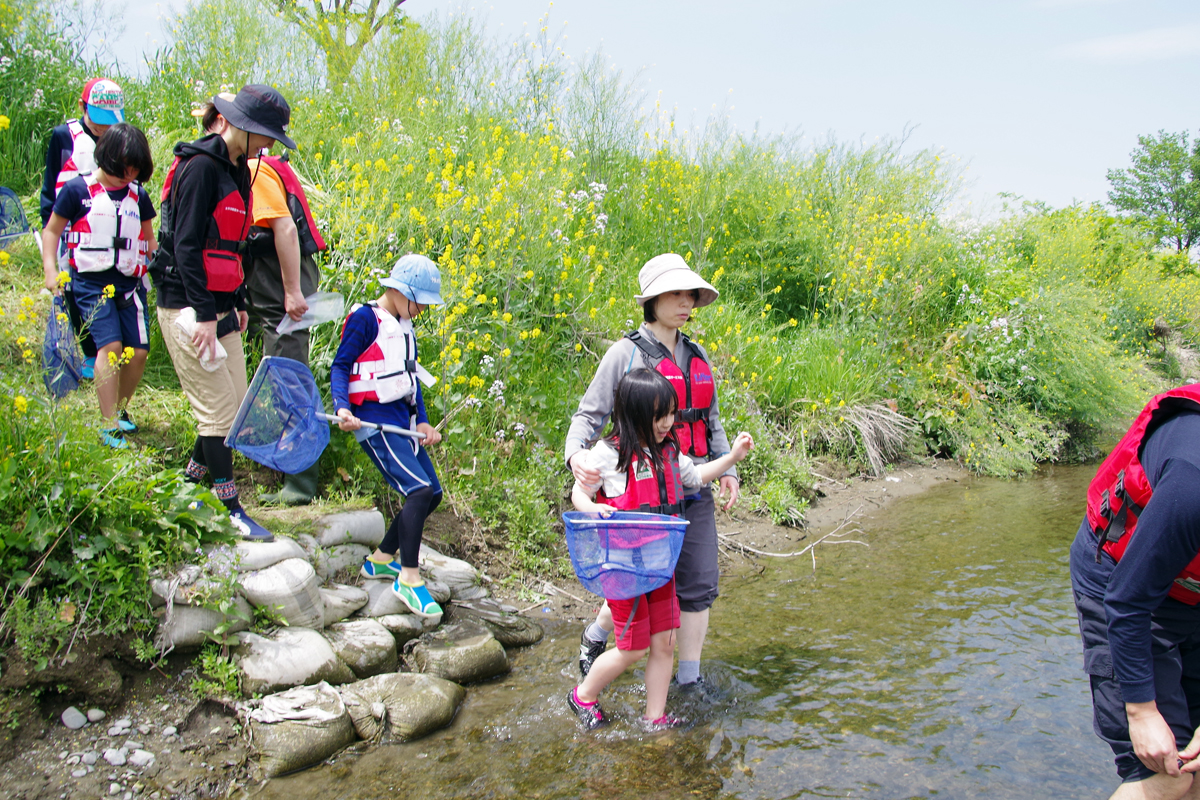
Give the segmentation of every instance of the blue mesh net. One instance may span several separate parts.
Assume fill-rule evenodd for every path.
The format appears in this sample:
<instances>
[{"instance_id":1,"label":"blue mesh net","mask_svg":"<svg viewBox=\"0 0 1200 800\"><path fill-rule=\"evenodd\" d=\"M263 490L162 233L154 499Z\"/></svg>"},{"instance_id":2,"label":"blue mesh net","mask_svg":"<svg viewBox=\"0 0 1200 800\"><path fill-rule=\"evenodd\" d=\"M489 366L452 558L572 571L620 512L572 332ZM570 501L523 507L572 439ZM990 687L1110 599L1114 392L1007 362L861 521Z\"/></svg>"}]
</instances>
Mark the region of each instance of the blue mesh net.
<instances>
[{"instance_id":1,"label":"blue mesh net","mask_svg":"<svg viewBox=\"0 0 1200 800\"><path fill-rule=\"evenodd\" d=\"M563 514L570 557L575 573L586 590L608 599L631 599L665 585L673 575L688 524L686 519L662 515L636 512L616 512L606 519L597 513L572 511Z\"/></svg>"},{"instance_id":2,"label":"blue mesh net","mask_svg":"<svg viewBox=\"0 0 1200 800\"><path fill-rule=\"evenodd\" d=\"M7 243L31 232L30 226L22 208L19 200L13 191L6 187L0 187L0 246L6 245Z\"/></svg>"},{"instance_id":3,"label":"blue mesh net","mask_svg":"<svg viewBox=\"0 0 1200 800\"><path fill-rule=\"evenodd\" d=\"M63 297L55 297L48 321L43 344L43 380L50 395L59 400L70 392L78 388L82 374L83 360L68 318Z\"/></svg>"},{"instance_id":4,"label":"blue mesh net","mask_svg":"<svg viewBox=\"0 0 1200 800\"><path fill-rule=\"evenodd\" d=\"M276 470L291 474L302 472L316 462L330 440L329 424L315 415L323 410L323 403L312 372L302 362L280 357L265 357L256 372L224 443L255 461Z\"/></svg>"}]
</instances>

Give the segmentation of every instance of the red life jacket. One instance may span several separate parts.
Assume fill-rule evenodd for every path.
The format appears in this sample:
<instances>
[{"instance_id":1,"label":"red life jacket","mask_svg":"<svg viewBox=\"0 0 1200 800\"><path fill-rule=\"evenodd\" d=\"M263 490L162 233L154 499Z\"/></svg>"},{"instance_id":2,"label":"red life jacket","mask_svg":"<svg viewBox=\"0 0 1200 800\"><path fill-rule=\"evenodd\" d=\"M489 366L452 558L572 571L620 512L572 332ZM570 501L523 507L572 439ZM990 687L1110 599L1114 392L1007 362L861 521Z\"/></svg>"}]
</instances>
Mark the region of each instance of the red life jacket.
<instances>
[{"instance_id":1,"label":"red life jacket","mask_svg":"<svg viewBox=\"0 0 1200 800\"><path fill-rule=\"evenodd\" d=\"M241 246L248 234L250 225L250 197L244 199L233 178L221 169L218 184L219 199L207 226L206 240L202 253L203 266L207 277L206 289L213 292L234 292L242 285L244 278L242 263ZM160 211L162 248L167 248L174 256L174 229L172 191L175 176L182 163L176 156L164 180ZM189 156L186 163L196 156Z\"/></svg>"},{"instance_id":2,"label":"red life jacket","mask_svg":"<svg viewBox=\"0 0 1200 800\"><path fill-rule=\"evenodd\" d=\"M413 406L416 402L418 365L415 335L410 320L396 319L372 302L368 306L374 312L378 325L378 333L371 345L358 356L351 370L348 383L349 402L353 405L361 405L367 401L387 403L403 400ZM351 315L363 306L355 305L352 309Z\"/></svg>"},{"instance_id":3,"label":"red life jacket","mask_svg":"<svg viewBox=\"0 0 1200 800\"><path fill-rule=\"evenodd\" d=\"M709 414L715 395L715 384L711 366L705 359L700 349L685 334L679 333L685 345L686 361L682 366L676 365L670 352L661 343L647 338L639 331L631 331L625 335L641 350L646 361L667 378L675 389L679 401L674 434L684 455L703 457L709 455L709 439L711 432L708 425Z\"/></svg>"},{"instance_id":4,"label":"red life jacket","mask_svg":"<svg viewBox=\"0 0 1200 800\"><path fill-rule=\"evenodd\" d=\"M263 156L261 161L272 168L279 176L284 186L288 210L296 226L302 256L310 256L326 249L326 244L319 231L299 179L292 168L285 153L282 157L270 156ZM253 159L247 162L252 174L257 171Z\"/></svg>"},{"instance_id":5,"label":"red life jacket","mask_svg":"<svg viewBox=\"0 0 1200 800\"><path fill-rule=\"evenodd\" d=\"M95 141L84 128L83 123L78 119L71 119L66 123L73 142L72 152L63 161L59 173L56 177L55 190L56 196L66 182L82 174L86 175L94 171L96 166L94 158Z\"/></svg>"},{"instance_id":6,"label":"red life jacket","mask_svg":"<svg viewBox=\"0 0 1200 800\"><path fill-rule=\"evenodd\" d=\"M601 502L623 510L679 516L683 515L683 489L678 462L679 452L671 442L664 441L662 451L664 470L656 469L652 459L645 453L635 453L627 469L625 492L621 496L611 498L604 495L603 486L597 494L597 502ZM611 444L616 447L615 439Z\"/></svg>"},{"instance_id":7,"label":"red life jacket","mask_svg":"<svg viewBox=\"0 0 1200 800\"><path fill-rule=\"evenodd\" d=\"M1096 558L1099 562L1101 548L1117 562L1122 557L1135 530L1140 514L1154 493L1139 462L1144 443L1151 433L1167 419L1184 410L1200 410L1200 383L1177 388L1156 396L1146 405L1126 434L1101 465L1087 492L1087 520L1098 538ZM1200 604L1200 554L1197 555L1174 580L1168 595L1188 605Z\"/></svg>"},{"instance_id":8,"label":"red life jacket","mask_svg":"<svg viewBox=\"0 0 1200 800\"><path fill-rule=\"evenodd\" d=\"M87 215L72 223L65 237L71 264L78 272L97 272L115 268L124 276L139 278L146 274L148 242L143 236L139 202L139 185L135 181L127 185L125 197L117 204L92 174L83 177L90 194L91 205Z\"/></svg>"}]
</instances>

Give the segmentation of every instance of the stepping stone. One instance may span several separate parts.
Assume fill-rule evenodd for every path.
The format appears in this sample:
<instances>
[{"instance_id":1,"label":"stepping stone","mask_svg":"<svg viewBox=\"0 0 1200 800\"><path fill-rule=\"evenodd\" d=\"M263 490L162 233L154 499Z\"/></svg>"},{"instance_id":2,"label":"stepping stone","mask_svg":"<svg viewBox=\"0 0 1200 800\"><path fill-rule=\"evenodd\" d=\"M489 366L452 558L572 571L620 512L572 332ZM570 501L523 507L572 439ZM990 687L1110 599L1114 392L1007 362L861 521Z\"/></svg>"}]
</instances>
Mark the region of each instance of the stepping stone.
<instances>
[{"instance_id":1,"label":"stepping stone","mask_svg":"<svg viewBox=\"0 0 1200 800\"><path fill-rule=\"evenodd\" d=\"M76 730L81 728L89 722L87 718L77 707L71 706L62 712L61 719L64 725L71 730Z\"/></svg>"}]
</instances>

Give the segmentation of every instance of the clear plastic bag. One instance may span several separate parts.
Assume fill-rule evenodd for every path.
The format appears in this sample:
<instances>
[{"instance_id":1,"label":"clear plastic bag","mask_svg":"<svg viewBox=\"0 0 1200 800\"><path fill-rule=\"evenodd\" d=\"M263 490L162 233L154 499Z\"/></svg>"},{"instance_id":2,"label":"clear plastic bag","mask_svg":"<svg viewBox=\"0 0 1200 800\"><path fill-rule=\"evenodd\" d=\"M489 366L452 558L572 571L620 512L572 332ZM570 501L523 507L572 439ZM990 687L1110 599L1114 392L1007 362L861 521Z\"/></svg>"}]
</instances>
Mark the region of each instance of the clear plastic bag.
<instances>
[{"instance_id":1,"label":"clear plastic bag","mask_svg":"<svg viewBox=\"0 0 1200 800\"><path fill-rule=\"evenodd\" d=\"M344 300L341 294L330 292L317 292L305 298L309 308L299 320L295 320L286 315L276 328L276 332L281 335L308 328L321 323L340 319L344 316Z\"/></svg>"}]
</instances>

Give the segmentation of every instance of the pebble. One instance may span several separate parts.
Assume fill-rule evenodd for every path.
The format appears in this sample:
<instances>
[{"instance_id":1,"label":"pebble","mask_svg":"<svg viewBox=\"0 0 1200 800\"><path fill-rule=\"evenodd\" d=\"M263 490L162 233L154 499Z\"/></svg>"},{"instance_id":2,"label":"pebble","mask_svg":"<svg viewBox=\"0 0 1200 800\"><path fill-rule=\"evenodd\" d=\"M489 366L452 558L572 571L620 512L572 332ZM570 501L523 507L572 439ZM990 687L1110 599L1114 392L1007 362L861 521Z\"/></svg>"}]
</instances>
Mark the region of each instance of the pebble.
<instances>
[{"instance_id":1,"label":"pebble","mask_svg":"<svg viewBox=\"0 0 1200 800\"><path fill-rule=\"evenodd\" d=\"M92 708L87 713L87 717L90 722L96 723L102 721L106 716L106 712L97 708Z\"/></svg>"},{"instance_id":2,"label":"pebble","mask_svg":"<svg viewBox=\"0 0 1200 800\"><path fill-rule=\"evenodd\" d=\"M58 756L60 760L64 759L68 757L69 753L68 751L61 751Z\"/></svg>"},{"instance_id":3,"label":"pebble","mask_svg":"<svg viewBox=\"0 0 1200 800\"><path fill-rule=\"evenodd\" d=\"M130 751L143 749L144 745L142 742L133 740L127 740L124 747Z\"/></svg>"},{"instance_id":4,"label":"pebble","mask_svg":"<svg viewBox=\"0 0 1200 800\"><path fill-rule=\"evenodd\" d=\"M110 748L105 750L103 757L111 766L123 766L126 762L126 755L125 751L121 749Z\"/></svg>"},{"instance_id":5,"label":"pebble","mask_svg":"<svg viewBox=\"0 0 1200 800\"><path fill-rule=\"evenodd\" d=\"M174 726L167 726L162 730L161 735L166 738L176 735L178 729Z\"/></svg>"},{"instance_id":6,"label":"pebble","mask_svg":"<svg viewBox=\"0 0 1200 800\"><path fill-rule=\"evenodd\" d=\"M111 796L115 795L121 792L122 788L119 783L111 783L109 787L108 794Z\"/></svg>"},{"instance_id":7,"label":"pebble","mask_svg":"<svg viewBox=\"0 0 1200 800\"><path fill-rule=\"evenodd\" d=\"M81 768L72 771L72 776L76 778L80 778L85 776L88 774L87 769Z\"/></svg>"},{"instance_id":8,"label":"pebble","mask_svg":"<svg viewBox=\"0 0 1200 800\"><path fill-rule=\"evenodd\" d=\"M99 757L98 753L92 751L85 753L80 757L83 764L90 766L95 764Z\"/></svg>"},{"instance_id":9,"label":"pebble","mask_svg":"<svg viewBox=\"0 0 1200 800\"><path fill-rule=\"evenodd\" d=\"M155 759L154 753L141 749L137 749L129 756L129 762L139 767L145 767L150 765Z\"/></svg>"},{"instance_id":10,"label":"pebble","mask_svg":"<svg viewBox=\"0 0 1200 800\"><path fill-rule=\"evenodd\" d=\"M148 735L152 729L151 725L147 724L143 724L138 726L138 731L143 735Z\"/></svg>"},{"instance_id":11,"label":"pebble","mask_svg":"<svg viewBox=\"0 0 1200 800\"><path fill-rule=\"evenodd\" d=\"M66 764L70 766L74 766L80 763L81 759L77 756L71 756L66 759Z\"/></svg>"},{"instance_id":12,"label":"pebble","mask_svg":"<svg viewBox=\"0 0 1200 800\"><path fill-rule=\"evenodd\" d=\"M125 731L125 729L119 726L115 725L109 727L107 731L108 735L114 737L122 735Z\"/></svg>"},{"instance_id":13,"label":"pebble","mask_svg":"<svg viewBox=\"0 0 1200 800\"><path fill-rule=\"evenodd\" d=\"M80 710L72 705L62 712L61 719L64 725L71 730L76 730L83 727L87 722L87 718Z\"/></svg>"},{"instance_id":14,"label":"pebble","mask_svg":"<svg viewBox=\"0 0 1200 800\"><path fill-rule=\"evenodd\" d=\"M131 728L133 724L131 718L122 718L115 723L115 725L125 728Z\"/></svg>"}]
</instances>

